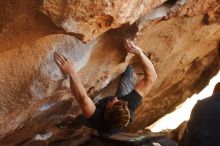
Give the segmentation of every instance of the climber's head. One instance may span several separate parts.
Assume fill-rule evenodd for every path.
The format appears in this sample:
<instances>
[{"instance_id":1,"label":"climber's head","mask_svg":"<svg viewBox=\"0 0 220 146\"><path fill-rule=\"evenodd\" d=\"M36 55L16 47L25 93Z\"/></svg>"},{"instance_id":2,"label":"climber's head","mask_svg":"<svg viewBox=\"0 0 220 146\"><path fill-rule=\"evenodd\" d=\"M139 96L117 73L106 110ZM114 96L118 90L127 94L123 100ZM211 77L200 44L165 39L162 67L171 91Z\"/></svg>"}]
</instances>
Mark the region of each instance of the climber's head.
<instances>
[{"instance_id":1,"label":"climber's head","mask_svg":"<svg viewBox=\"0 0 220 146\"><path fill-rule=\"evenodd\" d=\"M213 94L217 92L220 92L220 82L216 84L214 90L213 89Z\"/></svg>"},{"instance_id":2,"label":"climber's head","mask_svg":"<svg viewBox=\"0 0 220 146\"><path fill-rule=\"evenodd\" d=\"M130 112L128 108L128 102L123 100L118 100L117 97L115 97L111 99L113 100L108 101L107 105L106 106L105 118L109 126L113 127L117 128L116 127L120 128L128 126L128 125L130 121Z\"/></svg>"}]
</instances>

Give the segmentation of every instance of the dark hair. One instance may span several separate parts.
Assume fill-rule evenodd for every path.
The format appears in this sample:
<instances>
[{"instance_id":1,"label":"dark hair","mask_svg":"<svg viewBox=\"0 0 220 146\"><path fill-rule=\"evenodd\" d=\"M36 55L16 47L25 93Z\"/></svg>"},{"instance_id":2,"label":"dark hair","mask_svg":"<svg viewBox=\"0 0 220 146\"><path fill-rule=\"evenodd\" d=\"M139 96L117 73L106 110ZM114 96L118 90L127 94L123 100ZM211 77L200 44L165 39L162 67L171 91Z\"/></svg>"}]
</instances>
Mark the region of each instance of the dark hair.
<instances>
[{"instance_id":1,"label":"dark hair","mask_svg":"<svg viewBox=\"0 0 220 146\"><path fill-rule=\"evenodd\" d=\"M128 108L128 102L123 100L121 100L116 103L115 104L110 111L108 110L105 111L105 119L107 122L107 123L110 127L119 128L127 127L130 121L130 112Z\"/></svg>"}]
</instances>

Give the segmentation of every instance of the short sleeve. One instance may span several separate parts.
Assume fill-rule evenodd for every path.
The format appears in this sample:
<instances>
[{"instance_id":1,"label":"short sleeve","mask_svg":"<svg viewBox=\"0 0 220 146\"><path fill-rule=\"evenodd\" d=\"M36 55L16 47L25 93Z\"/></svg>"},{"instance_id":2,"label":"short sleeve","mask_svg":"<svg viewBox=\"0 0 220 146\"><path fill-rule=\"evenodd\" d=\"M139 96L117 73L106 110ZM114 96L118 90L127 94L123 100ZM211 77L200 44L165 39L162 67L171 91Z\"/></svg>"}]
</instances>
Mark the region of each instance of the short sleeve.
<instances>
[{"instance_id":1,"label":"short sleeve","mask_svg":"<svg viewBox=\"0 0 220 146\"><path fill-rule=\"evenodd\" d=\"M92 126L90 127L97 129L98 131L101 127L102 128L103 123L104 119L104 111L102 109L98 108L96 108L96 109L92 116L89 118L87 120L89 124L90 125Z\"/></svg>"},{"instance_id":2,"label":"short sleeve","mask_svg":"<svg viewBox=\"0 0 220 146\"><path fill-rule=\"evenodd\" d=\"M136 90L132 90L129 94L125 95L126 96L119 97L119 99L124 100L128 102L128 105L130 112L134 112L136 109L140 104L143 98Z\"/></svg>"}]
</instances>

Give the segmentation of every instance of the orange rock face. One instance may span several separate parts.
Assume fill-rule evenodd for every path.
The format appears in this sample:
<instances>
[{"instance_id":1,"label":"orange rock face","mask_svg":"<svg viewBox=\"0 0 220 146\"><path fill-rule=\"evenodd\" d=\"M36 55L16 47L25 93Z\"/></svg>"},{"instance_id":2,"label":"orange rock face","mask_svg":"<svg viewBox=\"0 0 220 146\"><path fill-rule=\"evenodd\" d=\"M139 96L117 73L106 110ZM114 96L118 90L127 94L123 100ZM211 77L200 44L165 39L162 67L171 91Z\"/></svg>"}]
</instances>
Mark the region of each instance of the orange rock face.
<instances>
[{"instance_id":1,"label":"orange rock face","mask_svg":"<svg viewBox=\"0 0 220 146\"><path fill-rule=\"evenodd\" d=\"M98 1L84 0L86 1L72 0L67 1L59 0L43 0L41 10L43 13L50 17L55 24L63 29L69 33L77 34L78 38L82 39L83 41L87 41L95 38L108 30L113 28L117 28L127 23L131 24L138 19L140 15L162 4L165 0L151 0L147 1L137 0L117 0L113 1L109 0L103 1Z\"/></svg>"},{"instance_id":2,"label":"orange rock face","mask_svg":"<svg viewBox=\"0 0 220 146\"><path fill-rule=\"evenodd\" d=\"M52 56L55 51L61 52L75 63L83 84L88 94L95 102L108 95L114 95L121 74L129 63L134 63L139 80L144 76L138 59L127 53L123 45L123 39L130 38L149 55L155 66L158 76L156 83L136 113L135 122L126 130L133 132L150 124L173 109L193 94L200 91L208 82L211 77L219 71L219 46L220 36L219 1L209 0L200 1L196 0L168 2L162 5L163 1L141 1L137 0L123 1L83 1L71 0L67 1L57 0L44 0L39 3L33 0L17 0L16 3L12 0L0 2L0 85L0 145L12 146L19 144L23 146L28 145L47 145L62 139L67 139L71 136L87 135L91 130L80 127L77 131L67 127L60 129L56 126L70 115L72 119L80 113L79 106L69 90L69 78L62 73L54 61Z\"/></svg>"},{"instance_id":3,"label":"orange rock face","mask_svg":"<svg viewBox=\"0 0 220 146\"><path fill-rule=\"evenodd\" d=\"M155 120L157 115L154 120L155 113L163 115L164 111L170 110L182 102L193 93L198 92L207 80L205 78L209 78L213 73L214 70L210 70L210 68L216 68L218 71L218 53L220 30L219 23L214 23L207 26L203 21L205 15L198 15L190 18L184 17L178 18L174 18L154 24L154 25L147 23L140 31L136 38L137 44L148 53L152 54L152 60L154 61L157 72L159 75L157 80L153 88L145 100L142 107L137 111L136 122L132 127L133 130L135 126L141 125L141 126L149 124ZM145 117L150 117L149 119Z\"/></svg>"}]
</instances>

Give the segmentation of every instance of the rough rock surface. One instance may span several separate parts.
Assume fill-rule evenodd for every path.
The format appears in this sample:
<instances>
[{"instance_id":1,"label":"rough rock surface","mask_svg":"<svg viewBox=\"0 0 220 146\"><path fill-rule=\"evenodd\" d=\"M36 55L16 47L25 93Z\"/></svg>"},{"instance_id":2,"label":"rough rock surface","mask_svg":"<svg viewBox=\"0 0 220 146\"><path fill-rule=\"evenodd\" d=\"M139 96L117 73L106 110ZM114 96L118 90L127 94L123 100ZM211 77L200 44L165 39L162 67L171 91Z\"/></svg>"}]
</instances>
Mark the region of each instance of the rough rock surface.
<instances>
[{"instance_id":1,"label":"rough rock surface","mask_svg":"<svg viewBox=\"0 0 220 146\"><path fill-rule=\"evenodd\" d=\"M19 47L23 44L33 43L34 42L38 39L47 35L60 33L61 32L47 17L40 13L38 11L39 3L35 0L15 0L17 1L10 0L6 1L2 0L0 0L0 52Z\"/></svg>"},{"instance_id":2,"label":"rough rock surface","mask_svg":"<svg viewBox=\"0 0 220 146\"><path fill-rule=\"evenodd\" d=\"M208 13L212 13L218 11L219 7L219 0L186 0L180 0L173 6L172 10L173 9L170 14L176 14L175 16L193 16L203 13L201 14Z\"/></svg>"},{"instance_id":3,"label":"rough rock surface","mask_svg":"<svg viewBox=\"0 0 220 146\"><path fill-rule=\"evenodd\" d=\"M138 129L134 126L142 125L141 126L150 124L151 120L146 118L146 114L153 120L156 112L162 114L170 108L179 104L193 93L198 92L203 84L207 81L203 78L208 77L213 73L210 69L218 66L218 53L220 30L219 23L215 23L207 25L203 22L204 14L189 18L174 18L167 21L160 22L153 25L151 24L146 24L137 36L137 44L147 52L151 54L152 59L155 63L156 69L159 76L153 88L146 98L141 109L137 111L136 124L133 124L132 129ZM155 104L157 103L164 103L162 104ZM190 82L194 84L189 84Z\"/></svg>"},{"instance_id":4,"label":"rough rock surface","mask_svg":"<svg viewBox=\"0 0 220 146\"><path fill-rule=\"evenodd\" d=\"M219 68L219 47L220 35L219 2L215 0L192 0L186 1L178 0L173 7L169 2L159 8L153 9L156 5L160 4L164 1L134 1L127 11L120 11L130 3L121 1L113 6L113 2L106 6L104 2L97 3L90 1L65 1L61 6L62 1L45 0L40 3L34 0L9 0L4 2L0 0L0 84L0 145L48 145L57 140L63 140L66 145L75 145L79 135L84 135L84 138L91 131L85 127L71 128L66 127L62 129L57 128L57 124L66 119L69 114L75 116L80 113L79 106L71 95L69 89L68 77L62 74L52 57L54 51L61 52L75 62L84 86L92 99L96 101L107 95L113 95L117 87L119 77L129 62L134 62L139 80L143 75L139 62L131 55L127 55L123 45L123 38L134 38L136 44L141 47L154 63L159 77L151 91L137 111L134 123L126 130L134 132L150 124L162 116L171 111L188 97L202 89ZM76 30L71 30L71 35L61 29L66 29L61 25L70 20L72 24L77 19ZM112 24L106 26L107 22L105 11L114 18ZM86 43L79 40L72 35L85 40L94 39ZM86 10L91 8L92 18L88 19L90 15ZM39 13L39 9L50 17ZM64 141L72 136L73 140ZM65 12L66 16L61 16L61 12ZM130 25L121 25L127 23L134 23ZM62 28L58 29L56 25Z\"/></svg>"},{"instance_id":5,"label":"rough rock surface","mask_svg":"<svg viewBox=\"0 0 220 146\"><path fill-rule=\"evenodd\" d=\"M99 1L83 0L85 1L73 0L64 1L62 0L43 0L42 7L41 11L45 14L49 16L55 24L65 30L66 32L76 34L78 38L82 39L83 41L87 41L95 38L100 35L104 32L110 29L119 27L127 23L131 24L138 19L140 15L162 4L165 0L150 0L146 1L140 0L120 0L110 1L112 0Z\"/></svg>"},{"instance_id":6,"label":"rough rock surface","mask_svg":"<svg viewBox=\"0 0 220 146\"><path fill-rule=\"evenodd\" d=\"M62 35L51 35L43 38L28 46L24 46L0 53L3 60L1 67L1 96L0 100L1 106L1 118L9 120L13 114L20 112L25 108L32 105L36 102L38 102L49 96L58 92L69 88L69 84L68 77L64 76L54 61L53 56L54 50L62 53L74 62L78 70L88 63L89 66L79 72L85 87L89 95L93 95L104 87L112 80L122 73L129 60L129 56L124 62L125 56L118 48L122 45L107 35L101 39L99 43L95 47L96 41L93 41L87 44L84 44L73 37ZM22 123L24 119L21 121L15 121L19 123L8 124L10 121L3 120L1 126L1 133L3 134L9 130L8 127L12 127L11 125L17 126ZM50 104L47 103L39 109L40 111L47 107L48 108L54 104L52 101ZM108 53L108 58L104 58L106 50L111 50L112 52ZM90 55L94 48L94 54L90 57L94 59L89 60ZM102 65L99 65L100 58L102 60ZM13 63L10 61L12 60L16 61ZM76 103L72 106L78 106Z\"/></svg>"}]
</instances>

